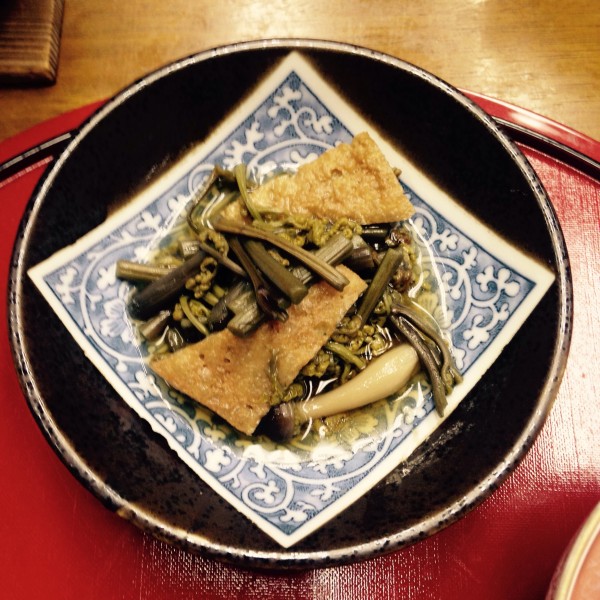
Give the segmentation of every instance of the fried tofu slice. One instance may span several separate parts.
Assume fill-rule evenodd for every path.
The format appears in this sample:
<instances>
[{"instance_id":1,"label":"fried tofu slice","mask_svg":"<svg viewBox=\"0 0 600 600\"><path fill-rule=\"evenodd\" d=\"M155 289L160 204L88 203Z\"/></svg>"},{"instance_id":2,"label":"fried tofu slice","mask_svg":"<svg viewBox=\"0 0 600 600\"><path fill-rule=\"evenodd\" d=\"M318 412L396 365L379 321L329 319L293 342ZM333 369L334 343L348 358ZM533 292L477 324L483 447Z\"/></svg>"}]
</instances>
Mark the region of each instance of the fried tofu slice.
<instances>
[{"instance_id":1,"label":"fried tofu slice","mask_svg":"<svg viewBox=\"0 0 600 600\"><path fill-rule=\"evenodd\" d=\"M327 151L314 161L301 166L295 174L285 174L271 179L251 192L251 200L258 210L278 213L310 215L334 221L344 217L362 224L385 223L405 220L414 214L414 209L387 160L368 133L364 132L355 136L350 144L341 144ZM223 212L227 219L242 219L241 205L235 202Z\"/></svg>"},{"instance_id":2,"label":"fried tofu slice","mask_svg":"<svg viewBox=\"0 0 600 600\"><path fill-rule=\"evenodd\" d=\"M241 432L251 435L270 407L270 399L275 387L274 375L282 388L288 388L300 371L329 339L338 323L366 288L366 284L357 274L340 265L339 270L348 278L349 284L341 291L336 290L324 281L314 284L302 302L288 309L289 317L286 322L272 321L264 323L248 337L237 337L227 329L212 334L203 340L171 354L151 360L151 368L174 388L214 411Z\"/></svg>"}]
</instances>

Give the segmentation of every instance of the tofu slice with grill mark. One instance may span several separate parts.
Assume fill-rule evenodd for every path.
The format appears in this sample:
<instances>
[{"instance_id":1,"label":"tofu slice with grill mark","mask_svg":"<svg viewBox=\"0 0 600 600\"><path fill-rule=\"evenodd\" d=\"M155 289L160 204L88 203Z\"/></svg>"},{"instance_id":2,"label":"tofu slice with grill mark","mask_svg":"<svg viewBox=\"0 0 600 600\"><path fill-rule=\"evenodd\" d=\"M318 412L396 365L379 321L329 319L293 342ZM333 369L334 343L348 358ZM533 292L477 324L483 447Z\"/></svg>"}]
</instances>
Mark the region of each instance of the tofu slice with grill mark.
<instances>
[{"instance_id":1,"label":"tofu slice with grill mark","mask_svg":"<svg viewBox=\"0 0 600 600\"><path fill-rule=\"evenodd\" d=\"M355 136L350 144L341 144L327 151L314 161L303 165L293 174L285 174L271 179L251 192L252 203L260 210L278 213L310 215L334 221L346 217L361 224L386 223L405 220L414 214L414 209L386 158L368 133L364 132ZM241 206L237 202L230 205L223 213L227 219L242 219Z\"/></svg>"},{"instance_id":2,"label":"tofu slice with grill mark","mask_svg":"<svg viewBox=\"0 0 600 600\"><path fill-rule=\"evenodd\" d=\"M186 347L175 353L151 360L151 368L174 388L214 411L241 432L251 435L270 407L269 400L273 391L272 372L276 373L279 384L284 388L290 385L303 367L329 339L338 323L366 288L366 284L358 275L341 265L338 269L349 279L349 284L341 291L336 290L324 281L314 284L300 304L290 306L288 320L284 322L272 321L264 323L248 337L237 337L228 330L217 332L197 343Z\"/></svg>"}]
</instances>

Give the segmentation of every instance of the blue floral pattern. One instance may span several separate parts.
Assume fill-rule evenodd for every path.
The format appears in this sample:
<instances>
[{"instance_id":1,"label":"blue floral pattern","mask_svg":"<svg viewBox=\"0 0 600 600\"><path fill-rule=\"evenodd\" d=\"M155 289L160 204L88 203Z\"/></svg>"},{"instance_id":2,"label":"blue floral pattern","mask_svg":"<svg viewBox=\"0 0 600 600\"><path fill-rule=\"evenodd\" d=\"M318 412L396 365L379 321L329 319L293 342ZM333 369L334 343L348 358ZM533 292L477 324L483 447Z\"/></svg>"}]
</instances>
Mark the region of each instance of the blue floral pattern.
<instances>
[{"instance_id":1,"label":"blue floral pattern","mask_svg":"<svg viewBox=\"0 0 600 600\"><path fill-rule=\"evenodd\" d=\"M145 366L145 350L125 309L131 286L116 279L115 264L118 259L143 260L161 237L173 227L193 192L201 185L216 163L231 168L242 161L261 173L276 169L294 169L340 142L351 141L361 118L349 119L354 125L345 125L346 106L299 56L291 55L219 130L218 139L211 138L194 153L192 162L142 201L138 211L111 219L100 235L93 232L68 251L62 252L35 268L31 275L99 369L123 397L207 483L283 546L290 546L349 505L395 467L415 448L418 431L423 439L441 422L435 413L427 382L419 379L407 393L358 412L335 440L326 437L281 445L242 436L209 411L170 389ZM550 284L535 280L537 271L520 272L521 257L508 264L481 240L434 209L428 197L401 180L416 209L411 225L429 251L429 267L437 280L442 301L435 314L452 341L458 367L465 376L480 363L486 368L486 354L505 327L519 327L515 316L531 293ZM457 389L453 407L470 387L467 382L463 390Z\"/></svg>"}]
</instances>

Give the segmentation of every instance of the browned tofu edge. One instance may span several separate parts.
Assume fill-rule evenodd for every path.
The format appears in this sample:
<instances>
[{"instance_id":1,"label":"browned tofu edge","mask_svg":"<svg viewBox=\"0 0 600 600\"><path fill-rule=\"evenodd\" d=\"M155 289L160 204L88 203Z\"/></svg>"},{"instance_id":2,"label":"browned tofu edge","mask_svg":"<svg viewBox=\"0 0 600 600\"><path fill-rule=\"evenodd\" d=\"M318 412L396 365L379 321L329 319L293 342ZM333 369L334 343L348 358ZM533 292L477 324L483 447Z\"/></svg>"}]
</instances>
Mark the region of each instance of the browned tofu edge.
<instances>
[{"instance_id":1,"label":"browned tofu edge","mask_svg":"<svg viewBox=\"0 0 600 600\"><path fill-rule=\"evenodd\" d=\"M285 323L265 322L248 337L237 337L225 329L171 354L150 360L150 367L171 386L219 415L237 429L251 436L264 415L268 412L273 388L272 361L276 360L276 371L283 387L287 387L331 336L336 326L366 287L366 283L357 275L345 267L339 267L350 282L341 292L322 281L313 285L301 304L290 306L288 319Z\"/></svg>"},{"instance_id":2,"label":"browned tofu edge","mask_svg":"<svg viewBox=\"0 0 600 600\"><path fill-rule=\"evenodd\" d=\"M253 202L261 209L290 214L305 214L333 220L346 217L364 225L368 224L401 221L407 219L414 214L414 208L402 188L391 166L375 142L366 131L356 135L349 144L342 143L328 150L316 159L299 167L296 173L273 178L257 188L252 193ZM227 219L238 220L242 218L241 204L237 202L230 205L223 213Z\"/></svg>"}]
</instances>

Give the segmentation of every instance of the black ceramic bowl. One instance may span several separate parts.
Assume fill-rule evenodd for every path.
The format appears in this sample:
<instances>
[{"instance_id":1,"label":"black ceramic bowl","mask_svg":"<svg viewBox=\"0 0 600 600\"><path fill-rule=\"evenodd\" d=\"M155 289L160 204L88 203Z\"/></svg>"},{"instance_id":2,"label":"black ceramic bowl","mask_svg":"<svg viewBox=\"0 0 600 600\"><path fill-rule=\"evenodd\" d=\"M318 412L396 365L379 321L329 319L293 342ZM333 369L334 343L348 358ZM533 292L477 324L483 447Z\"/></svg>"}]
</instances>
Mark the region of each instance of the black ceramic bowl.
<instances>
[{"instance_id":1,"label":"black ceramic bowl","mask_svg":"<svg viewBox=\"0 0 600 600\"><path fill-rule=\"evenodd\" d=\"M419 541L453 522L487 497L504 480L532 444L553 402L565 364L571 330L572 293L565 246L555 215L534 172L517 148L501 134L492 119L456 90L419 68L387 56L347 45L308 41L270 41L235 45L195 55L151 74L112 99L87 121L39 185L26 210L14 252L9 293L11 341L24 392L41 429L66 465L107 507L154 534L186 549L246 566L285 568L324 566L367 558ZM280 547L204 484L117 394L86 357L26 275L27 270L103 222L108 213L210 133L269 69L293 49L298 50L392 143L412 158L437 184L505 238L551 268L557 276L553 286L492 367L441 427L404 463L348 509L289 550Z\"/></svg>"}]
</instances>

